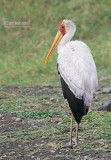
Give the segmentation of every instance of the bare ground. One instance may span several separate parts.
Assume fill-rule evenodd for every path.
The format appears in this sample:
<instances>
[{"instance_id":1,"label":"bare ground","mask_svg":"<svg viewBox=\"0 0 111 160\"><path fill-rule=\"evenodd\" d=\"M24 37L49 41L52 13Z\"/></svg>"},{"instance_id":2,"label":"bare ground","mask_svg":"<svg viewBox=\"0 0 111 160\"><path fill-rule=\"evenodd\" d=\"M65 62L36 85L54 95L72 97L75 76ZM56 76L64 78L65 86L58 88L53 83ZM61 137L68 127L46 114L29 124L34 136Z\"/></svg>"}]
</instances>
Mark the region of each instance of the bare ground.
<instances>
[{"instance_id":1,"label":"bare ground","mask_svg":"<svg viewBox=\"0 0 111 160\"><path fill-rule=\"evenodd\" d=\"M79 147L72 149L60 149L60 147L66 144L69 140L70 116L70 111L67 104L64 100L62 96L61 88L57 86L47 86L39 87L41 86L31 87L17 87L1 86L0 97L0 106L1 104L0 113L0 159L5 160L28 160L32 159L37 160L47 160L51 159L56 160L60 159L61 160L83 160L81 159L88 160L94 159L101 160L111 160L111 137L109 137L109 128L103 131L102 123L91 120L92 117L85 118L81 123L79 131ZM97 112L97 107L110 100L111 96L110 85L109 88L105 88L105 85L101 85L101 86L96 93L89 115L92 116L99 116L101 117L100 121L108 116L111 116L110 113L102 112ZM105 119L104 120L104 125L107 120L108 126L110 122L109 119ZM39 111L43 114L36 115L35 112ZM30 112L24 114L24 108ZM22 104L27 104L25 105L22 108ZM9 108L7 107L10 102ZM45 117L39 117L43 115ZM58 111L56 114L56 109ZM92 128L93 125L94 131ZM73 132L75 132L75 128ZM37 99L37 101L34 100ZM52 111L55 110L55 112Z\"/></svg>"}]
</instances>

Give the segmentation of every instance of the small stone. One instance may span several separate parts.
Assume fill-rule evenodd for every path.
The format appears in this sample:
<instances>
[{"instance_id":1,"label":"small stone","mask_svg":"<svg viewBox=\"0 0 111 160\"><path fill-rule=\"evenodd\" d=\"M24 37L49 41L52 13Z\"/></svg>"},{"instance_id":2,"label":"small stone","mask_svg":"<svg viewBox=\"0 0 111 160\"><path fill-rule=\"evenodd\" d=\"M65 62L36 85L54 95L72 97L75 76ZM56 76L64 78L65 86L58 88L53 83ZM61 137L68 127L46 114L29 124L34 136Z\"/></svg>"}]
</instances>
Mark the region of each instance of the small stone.
<instances>
[{"instance_id":1,"label":"small stone","mask_svg":"<svg viewBox=\"0 0 111 160\"><path fill-rule=\"evenodd\" d=\"M42 159L45 160L49 160L49 158L44 158L46 159Z\"/></svg>"},{"instance_id":2,"label":"small stone","mask_svg":"<svg viewBox=\"0 0 111 160\"><path fill-rule=\"evenodd\" d=\"M38 129L39 127L37 125L33 125L32 127Z\"/></svg>"},{"instance_id":3,"label":"small stone","mask_svg":"<svg viewBox=\"0 0 111 160\"><path fill-rule=\"evenodd\" d=\"M21 147L21 145L18 145L18 147Z\"/></svg>"},{"instance_id":4,"label":"small stone","mask_svg":"<svg viewBox=\"0 0 111 160\"><path fill-rule=\"evenodd\" d=\"M100 139L99 144L103 144L108 141L106 140L108 139Z\"/></svg>"},{"instance_id":5,"label":"small stone","mask_svg":"<svg viewBox=\"0 0 111 160\"><path fill-rule=\"evenodd\" d=\"M108 102L102 106L101 105L98 109L98 111L111 111L111 101L109 102Z\"/></svg>"},{"instance_id":6,"label":"small stone","mask_svg":"<svg viewBox=\"0 0 111 160\"><path fill-rule=\"evenodd\" d=\"M18 117L14 120L17 122L21 121L21 118Z\"/></svg>"},{"instance_id":7,"label":"small stone","mask_svg":"<svg viewBox=\"0 0 111 160\"><path fill-rule=\"evenodd\" d=\"M62 122L58 122L58 124L62 124Z\"/></svg>"},{"instance_id":8,"label":"small stone","mask_svg":"<svg viewBox=\"0 0 111 160\"><path fill-rule=\"evenodd\" d=\"M99 148L100 150L104 150L104 148Z\"/></svg>"},{"instance_id":9,"label":"small stone","mask_svg":"<svg viewBox=\"0 0 111 160\"><path fill-rule=\"evenodd\" d=\"M34 158L34 156L31 156L31 158Z\"/></svg>"},{"instance_id":10,"label":"small stone","mask_svg":"<svg viewBox=\"0 0 111 160\"><path fill-rule=\"evenodd\" d=\"M55 153L55 151L53 150L50 151L51 153Z\"/></svg>"},{"instance_id":11,"label":"small stone","mask_svg":"<svg viewBox=\"0 0 111 160\"><path fill-rule=\"evenodd\" d=\"M94 101L97 101L98 100L98 96L95 96Z\"/></svg>"},{"instance_id":12,"label":"small stone","mask_svg":"<svg viewBox=\"0 0 111 160\"><path fill-rule=\"evenodd\" d=\"M50 98L50 101L53 101L54 99L55 98Z\"/></svg>"},{"instance_id":13,"label":"small stone","mask_svg":"<svg viewBox=\"0 0 111 160\"><path fill-rule=\"evenodd\" d=\"M2 116L2 114L0 114L0 119Z\"/></svg>"},{"instance_id":14,"label":"small stone","mask_svg":"<svg viewBox=\"0 0 111 160\"><path fill-rule=\"evenodd\" d=\"M24 106L15 106L18 108L22 108Z\"/></svg>"},{"instance_id":15,"label":"small stone","mask_svg":"<svg viewBox=\"0 0 111 160\"><path fill-rule=\"evenodd\" d=\"M0 138L4 138L6 136L0 136Z\"/></svg>"},{"instance_id":16,"label":"small stone","mask_svg":"<svg viewBox=\"0 0 111 160\"><path fill-rule=\"evenodd\" d=\"M84 160L88 160L89 158L90 157L86 156L85 155Z\"/></svg>"},{"instance_id":17,"label":"small stone","mask_svg":"<svg viewBox=\"0 0 111 160\"><path fill-rule=\"evenodd\" d=\"M100 149L93 149L93 151L98 151Z\"/></svg>"},{"instance_id":18,"label":"small stone","mask_svg":"<svg viewBox=\"0 0 111 160\"><path fill-rule=\"evenodd\" d=\"M111 88L109 86L108 88L104 88L102 92L105 93L111 93Z\"/></svg>"},{"instance_id":19,"label":"small stone","mask_svg":"<svg viewBox=\"0 0 111 160\"><path fill-rule=\"evenodd\" d=\"M104 144L104 142L100 141L99 144Z\"/></svg>"},{"instance_id":20,"label":"small stone","mask_svg":"<svg viewBox=\"0 0 111 160\"><path fill-rule=\"evenodd\" d=\"M39 119L41 120L37 120L38 123L39 121L39 123L43 121L44 120Z\"/></svg>"}]
</instances>

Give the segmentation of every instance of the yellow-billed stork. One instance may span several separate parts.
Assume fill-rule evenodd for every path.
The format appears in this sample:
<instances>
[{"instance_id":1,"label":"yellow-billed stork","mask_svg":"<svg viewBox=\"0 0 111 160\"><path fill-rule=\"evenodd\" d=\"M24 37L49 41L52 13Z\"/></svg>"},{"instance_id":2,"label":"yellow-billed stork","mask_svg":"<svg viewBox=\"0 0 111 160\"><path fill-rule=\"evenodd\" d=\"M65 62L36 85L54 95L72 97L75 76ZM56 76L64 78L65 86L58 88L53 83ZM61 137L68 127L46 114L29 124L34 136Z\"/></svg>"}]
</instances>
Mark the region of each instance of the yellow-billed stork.
<instances>
[{"instance_id":1,"label":"yellow-billed stork","mask_svg":"<svg viewBox=\"0 0 111 160\"><path fill-rule=\"evenodd\" d=\"M73 119L73 115L76 121L76 134L75 143L74 147L78 145L78 127L81 120L83 116L87 114L88 110L91 105L91 101L92 101L95 90L98 85L98 81L97 77L96 66L89 48L88 47L84 42L76 40L74 41L70 41L74 34L76 30L76 27L74 23L70 20L63 20L62 24L61 24L54 41L46 59L45 63L45 67L51 55L56 47L57 45L58 47L58 57L57 62L58 68L58 72L60 75L63 94L65 99L67 99L69 105L71 110L71 116L70 137L70 141L68 146L72 148L73 147L72 142L72 137Z\"/></svg>"}]
</instances>

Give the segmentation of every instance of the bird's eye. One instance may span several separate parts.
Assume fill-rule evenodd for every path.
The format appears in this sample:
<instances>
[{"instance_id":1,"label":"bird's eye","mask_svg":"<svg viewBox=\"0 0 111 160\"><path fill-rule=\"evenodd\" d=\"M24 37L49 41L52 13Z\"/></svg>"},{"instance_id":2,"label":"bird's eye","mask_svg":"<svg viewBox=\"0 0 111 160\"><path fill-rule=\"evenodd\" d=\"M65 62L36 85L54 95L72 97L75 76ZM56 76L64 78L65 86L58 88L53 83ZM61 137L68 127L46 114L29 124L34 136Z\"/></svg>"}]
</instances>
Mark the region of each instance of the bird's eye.
<instances>
[{"instance_id":1,"label":"bird's eye","mask_svg":"<svg viewBox=\"0 0 111 160\"><path fill-rule=\"evenodd\" d=\"M61 27L64 28L64 26Z\"/></svg>"}]
</instances>

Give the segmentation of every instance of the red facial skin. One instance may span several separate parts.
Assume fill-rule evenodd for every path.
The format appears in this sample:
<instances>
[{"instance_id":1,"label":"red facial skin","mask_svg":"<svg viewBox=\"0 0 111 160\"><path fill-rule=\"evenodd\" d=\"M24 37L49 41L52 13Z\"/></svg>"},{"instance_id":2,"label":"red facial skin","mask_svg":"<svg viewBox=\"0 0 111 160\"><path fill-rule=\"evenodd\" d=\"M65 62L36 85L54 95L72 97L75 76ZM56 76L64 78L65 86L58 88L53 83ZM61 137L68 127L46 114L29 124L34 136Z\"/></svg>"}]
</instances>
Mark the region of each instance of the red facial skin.
<instances>
[{"instance_id":1,"label":"red facial skin","mask_svg":"<svg viewBox=\"0 0 111 160\"><path fill-rule=\"evenodd\" d=\"M63 37L66 33L66 31L64 23L63 22L60 26L59 30L63 35Z\"/></svg>"}]
</instances>

